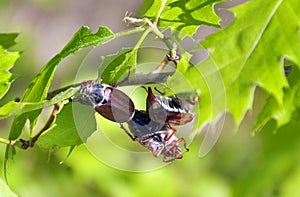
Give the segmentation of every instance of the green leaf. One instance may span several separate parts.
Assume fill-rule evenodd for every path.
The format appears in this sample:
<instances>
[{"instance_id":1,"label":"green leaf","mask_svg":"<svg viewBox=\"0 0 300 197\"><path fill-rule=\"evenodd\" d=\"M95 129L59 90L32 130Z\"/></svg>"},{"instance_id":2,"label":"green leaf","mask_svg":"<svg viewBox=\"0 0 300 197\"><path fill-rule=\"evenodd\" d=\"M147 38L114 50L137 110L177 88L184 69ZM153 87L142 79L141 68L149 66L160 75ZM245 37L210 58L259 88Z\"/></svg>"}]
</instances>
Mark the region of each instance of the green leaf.
<instances>
[{"instance_id":1,"label":"green leaf","mask_svg":"<svg viewBox=\"0 0 300 197\"><path fill-rule=\"evenodd\" d=\"M285 91L283 103L279 104L275 98L271 96L267 99L266 104L262 110L257 118L256 123L253 129L253 132L257 132L259 131L272 119L276 120L276 129L284 125L289 122L292 116L292 113L295 111L296 107L294 102L297 89L296 88L294 89L288 89ZM299 100L300 98L296 98Z\"/></svg>"},{"instance_id":2,"label":"green leaf","mask_svg":"<svg viewBox=\"0 0 300 197\"><path fill-rule=\"evenodd\" d=\"M11 33L7 34L5 33L1 33L0 36L0 45L4 47L3 48L7 49L11 47L16 44L15 40L18 35L17 33Z\"/></svg>"},{"instance_id":3,"label":"green leaf","mask_svg":"<svg viewBox=\"0 0 300 197\"><path fill-rule=\"evenodd\" d=\"M26 90L21 100L23 102L39 102L45 99L57 66L61 60L72 53L77 51L82 48L90 46L94 46L102 44L114 38L114 35L108 28L100 26L97 33L93 34L88 27L81 27L75 34L69 43L65 46L63 50L54 57L44 66L36 77L35 77ZM27 119L29 119L31 124L30 126L31 130L32 130L36 122L41 110L30 112L16 116L13 122L10 133L9 139L13 140L17 138L20 134L23 127Z\"/></svg>"},{"instance_id":4,"label":"green leaf","mask_svg":"<svg viewBox=\"0 0 300 197\"><path fill-rule=\"evenodd\" d=\"M299 177L298 157L300 148L300 132L298 132L300 128L299 119L298 117L297 122L290 122L286 125L280 128L275 135L269 127L273 125L267 124L266 127L261 132L257 134L256 140L251 139L249 146L251 146L253 154L245 154L243 151L244 159L240 167L245 169L241 171L243 175L238 177L233 184L239 184L233 191L236 196L244 196L245 194L249 194L249 196L257 196L274 195L274 191L280 191L280 196L295 196L299 195L298 185L297 185L299 178L293 179L294 174ZM290 184L294 190L290 191L288 195L285 188L286 184ZM255 165L251 165L244 168L244 162L255 163ZM249 162L249 156L252 160L253 162ZM250 184L252 188L248 188ZM280 182L284 179L283 183ZM258 149L254 148L258 146Z\"/></svg>"},{"instance_id":5,"label":"green leaf","mask_svg":"<svg viewBox=\"0 0 300 197\"><path fill-rule=\"evenodd\" d=\"M226 104L225 89L224 85L222 82L222 76L218 73L218 69L215 65L213 61L209 58L197 66L189 68L187 72L183 74L189 82L190 86L192 86L195 92L200 92L199 105L197 115L198 113L198 123L197 128L199 128L207 122L212 122L210 123L216 122L222 111L226 108Z\"/></svg>"},{"instance_id":6,"label":"green leaf","mask_svg":"<svg viewBox=\"0 0 300 197\"><path fill-rule=\"evenodd\" d=\"M299 67L300 65L300 55L299 57L300 45L299 40L300 2L296 0L261 0L259 1L250 1L233 9L236 17L233 23L225 29L218 32L208 37L202 44L210 50L210 56L218 69L213 69L208 73L209 77L216 77L221 76L221 81L216 81L210 86L221 84L225 87L226 92L219 92L211 87L209 92L201 94L201 98L208 98L212 95L216 95L215 97L225 98L226 102L226 107L217 108L216 114L221 114L225 109L233 115L234 120L239 124L247 110L252 109L253 98L256 85L262 88L275 98L277 102L281 105L285 102L283 98L284 93L282 88L288 88L288 84L284 73L282 61L283 57L287 57ZM204 105L199 107L205 111L211 111L210 106ZM200 69L208 62L203 62L196 66Z\"/></svg>"},{"instance_id":7,"label":"green leaf","mask_svg":"<svg viewBox=\"0 0 300 197\"><path fill-rule=\"evenodd\" d=\"M10 52L6 50L0 45L0 99L4 96L10 87L12 81L17 77L8 71L11 69L19 57L19 53L17 52ZM0 35L0 40L1 38L1 33ZM1 44L1 39L0 42Z\"/></svg>"},{"instance_id":8,"label":"green leaf","mask_svg":"<svg viewBox=\"0 0 300 197\"><path fill-rule=\"evenodd\" d=\"M261 130L268 122L272 120L276 120L276 124L274 128L276 130L286 124L292 120L299 119L299 118L294 116L296 115L299 110L300 106L300 81L299 77L300 73L299 69L295 68L294 67L291 73L288 77L289 84L290 88L285 89L284 92L283 103L279 103L274 97L270 96L269 97L266 102L263 108L259 114L257 118L255 126L253 128L253 132L257 132Z\"/></svg>"},{"instance_id":9,"label":"green leaf","mask_svg":"<svg viewBox=\"0 0 300 197\"><path fill-rule=\"evenodd\" d=\"M192 56L191 54L185 51L182 55L181 53L181 56L179 62L177 66L177 71L183 73L185 73L191 65L190 64L190 60Z\"/></svg>"},{"instance_id":10,"label":"green leaf","mask_svg":"<svg viewBox=\"0 0 300 197\"><path fill-rule=\"evenodd\" d=\"M145 0L139 8L137 12L138 12L139 15L145 15L145 14L153 4L154 0Z\"/></svg>"},{"instance_id":11,"label":"green leaf","mask_svg":"<svg viewBox=\"0 0 300 197\"><path fill-rule=\"evenodd\" d=\"M7 184L1 179L0 180L0 196L11 197L17 197L17 195L13 192L11 190Z\"/></svg>"},{"instance_id":12,"label":"green leaf","mask_svg":"<svg viewBox=\"0 0 300 197\"><path fill-rule=\"evenodd\" d=\"M98 72L98 78L102 78L103 79L103 83L108 83L113 84L117 82L124 73L128 72L130 67L130 70L134 70L136 66L137 56L137 50L135 50L131 48L125 48L121 50L116 54L110 55L102 58L103 60Z\"/></svg>"},{"instance_id":13,"label":"green leaf","mask_svg":"<svg viewBox=\"0 0 300 197\"><path fill-rule=\"evenodd\" d=\"M45 100L40 102L29 103L23 102L16 102L12 101L1 107L0 108L0 119L2 119L15 115L21 114L39 109L44 109L42 108L48 107L54 105L54 104L68 99L69 98L71 98L80 88L78 87L76 88L70 88L67 90L56 95L53 99L49 100Z\"/></svg>"},{"instance_id":14,"label":"green leaf","mask_svg":"<svg viewBox=\"0 0 300 197\"><path fill-rule=\"evenodd\" d=\"M101 44L103 44L111 40L115 37L114 33L108 28L103 26L100 26L98 30L94 35L89 28L85 26L83 26L73 37L72 39L64 48L59 54L63 57L69 56L68 55L77 51L82 48L84 48L90 46L97 46Z\"/></svg>"},{"instance_id":15,"label":"green leaf","mask_svg":"<svg viewBox=\"0 0 300 197\"><path fill-rule=\"evenodd\" d=\"M85 142L90 135L96 130L96 121L94 115L94 111L89 105L88 107L77 103L67 103L58 114L54 125L48 130L39 137L38 144L39 144L45 147L57 146L60 147L72 146L79 145Z\"/></svg>"},{"instance_id":16,"label":"green leaf","mask_svg":"<svg viewBox=\"0 0 300 197\"><path fill-rule=\"evenodd\" d=\"M221 2L221 0L209 0L211 1L203 0L168 0L165 6L159 19L158 27L164 27L162 28L171 27L175 31L179 33L178 37L182 38L185 36L192 36L196 31L200 25L206 25L210 26L219 27L220 18L215 14L213 6L216 2ZM158 12L163 3L163 0L155 0L151 8L145 13L145 17L151 18L155 18Z\"/></svg>"}]
</instances>

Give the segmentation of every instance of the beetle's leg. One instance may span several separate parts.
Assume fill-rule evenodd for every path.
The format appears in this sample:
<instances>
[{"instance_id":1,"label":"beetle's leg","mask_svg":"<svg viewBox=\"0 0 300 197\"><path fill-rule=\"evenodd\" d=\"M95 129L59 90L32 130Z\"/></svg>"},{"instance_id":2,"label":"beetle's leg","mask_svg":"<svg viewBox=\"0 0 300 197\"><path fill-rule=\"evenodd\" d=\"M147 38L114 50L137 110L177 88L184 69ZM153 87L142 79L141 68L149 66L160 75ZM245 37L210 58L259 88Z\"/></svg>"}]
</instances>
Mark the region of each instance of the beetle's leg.
<instances>
[{"instance_id":1,"label":"beetle's leg","mask_svg":"<svg viewBox=\"0 0 300 197\"><path fill-rule=\"evenodd\" d=\"M129 137L134 141L136 141L136 137L135 137L123 126L124 125L120 123L120 128L124 130Z\"/></svg>"},{"instance_id":2,"label":"beetle's leg","mask_svg":"<svg viewBox=\"0 0 300 197\"><path fill-rule=\"evenodd\" d=\"M172 92L172 100L177 104L181 106L181 102L179 98ZM161 92L161 91L156 88L158 87L154 87L155 90L163 96L165 95L165 92ZM167 84L167 87L170 91L170 88Z\"/></svg>"},{"instance_id":3,"label":"beetle's leg","mask_svg":"<svg viewBox=\"0 0 300 197\"><path fill-rule=\"evenodd\" d=\"M148 94L148 89L144 86L142 86L141 85L142 89L143 87Z\"/></svg>"},{"instance_id":4,"label":"beetle's leg","mask_svg":"<svg viewBox=\"0 0 300 197\"><path fill-rule=\"evenodd\" d=\"M198 98L196 95L194 98L187 100L188 103L192 105L196 105L198 102Z\"/></svg>"},{"instance_id":5,"label":"beetle's leg","mask_svg":"<svg viewBox=\"0 0 300 197\"><path fill-rule=\"evenodd\" d=\"M165 94L156 88L158 87L154 87L155 90L162 95L163 95Z\"/></svg>"},{"instance_id":6,"label":"beetle's leg","mask_svg":"<svg viewBox=\"0 0 300 197\"><path fill-rule=\"evenodd\" d=\"M175 128L170 126L170 127L172 130L172 132L170 133L168 132L165 138L165 141L167 141L176 133L176 129Z\"/></svg>"},{"instance_id":7,"label":"beetle's leg","mask_svg":"<svg viewBox=\"0 0 300 197\"><path fill-rule=\"evenodd\" d=\"M172 148L166 151L164 157L163 161L166 162L171 162L175 160L176 159L182 159L182 157L181 152L179 152L177 151L177 147L175 144ZM169 161L168 159L167 161L167 157L170 157Z\"/></svg>"},{"instance_id":8,"label":"beetle's leg","mask_svg":"<svg viewBox=\"0 0 300 197\"><path fill-rule=\"evenodd\" d=\"M167 159L167 156L169 155L165 154L163 160L163 162L168 163L174 161L176 158Z\"/></svg>"},{"instance_id":9,"label":"beetle's leg","mask_svg":"<svg viewBox=\"0 0 300 197\"><path fill-rule=\"evenodd\" d=\"M177 143L178 145L182 138L180 138L180 139L174 142L173 143L173 151L174 155L173 153L172 157L178 159L182 159L183 155L182 157L181 149L180 151L177 151L178 149Z\"/></svg>"},{"instance_id":10,"label":"beetle's leg","mask_svg":"<svg viewBox=\"0 0 300 197\"><path fill-rule=\"evenodd\" d=\"M99 84L101 84L103 80L101 77L97 82Z\"/></svg>"},{"instance_id":11,"label":"beetle's leg","mask_svg":"<svg viewBox=\"0 0 300 197\"><path fill-rule=\"evenodd\" d=\"M157 91L160 95L165 96L166 95L166 91L163 92L161 91L156 87L154 87L155 91ZM177 96L172 92L172 97L173 97L177 100L178 100ZM166 84L165 87L170 90L172 91L168 84Z\"/></svg>"},{"instance_id":12,"label":"beetle's leg","mask_svg":"<svg viewBox=\"0 0 300 197\"><path fill-rule=\"evenodd\" d=\"M176 158L173 157L169 159L167 158L170 157L169 153L167 153L171 151L167 151L164 153L163 162L168 163L174 161Z\"/></svg>"},{"instance_id":13,"label":"beetle's leg","mask_svg":"<svg viewBox=\"0 0 300 197\"><path fill-rule=\"evenodd\" d=\"M155 151L151 151L151 153L152 153L154 157L158 157L159 156L161 152L164 147L162 146L160 147L159 148L159 149Z\"/></svg>"},{"instance_id":14,"label":"beetle's leg","mask_svg":"<svg viewBox=\"0 0 300 197\"><path fill-rule=\"evenodd\" d=\"M181 157L181 155L176 155L176 152L179 152L177 151L178 147L177 145L177 141L178 140L174 141L169 145L167 145L171 147L169 148L168 148L166 152L166 156L173 157L171 158L177 159Z\"/></svg>"},{"instance_id":15,"label":"beetle's leg","mask_svg":"<svg viewBox=\"0 0 300 197\"><path fill-rule=\"evenodd\" d=\"M186 147L186 142L184 138L180 138L177 140L173 141L170 145L171 148L167 149L165 152L163 161L166 162L170 162L175 160L176 159L182 159L181 151L179 152L177 151L178 149L177 143L178 145L181 141L182 142L185 144L183 145L187 152L188 151L190 150ZM171 157L171 159L167 160L167 157Z\"/></svg>"},{"instance_id":16,"label":"beetle's leg","mask_svg":"<svg viewBox=\"0 0 300 197\"><path fill-rule=\"evenodd\" d=\"M175 158L174 158L167 160L167 158L165 158L164 157L163 162L167 163L171 162L175 160Z\"/></svg>"},{"instance_id":17,"label":"beetle's leg","mask_svg":"<svg viewBox=\"0 0 300 197\"><path fill-rule=\"evenodd\" d=\"M186 140L184 138L180 138L175 142L178 143L183 142L183 146L186 150L188 153L189 149L190 148L187 148Z\"/></svg>"}]
</instances>

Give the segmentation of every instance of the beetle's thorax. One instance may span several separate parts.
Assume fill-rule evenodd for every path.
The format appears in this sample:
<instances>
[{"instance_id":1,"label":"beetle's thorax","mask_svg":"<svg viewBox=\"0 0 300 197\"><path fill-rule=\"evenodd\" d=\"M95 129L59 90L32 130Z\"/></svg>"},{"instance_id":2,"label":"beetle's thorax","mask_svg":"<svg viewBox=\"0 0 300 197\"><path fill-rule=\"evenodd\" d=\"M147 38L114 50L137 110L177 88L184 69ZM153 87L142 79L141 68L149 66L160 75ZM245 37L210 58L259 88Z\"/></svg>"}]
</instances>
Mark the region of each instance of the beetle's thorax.
<instances>
[{"instance_id":1,"label":"beetle's thorax","mask_svg":"<svg viewBox=\"0 0 300 197\"><path fill-rule=\"evenodd\" d=\"M86 99L91 105L95 106L101 104L99 105L106 103L110 98L110 94L112 90L112 87L108 85L91 82L89 83L85 83L83 84L81 89L80 92Z\"/></svg>"}]
</instances>

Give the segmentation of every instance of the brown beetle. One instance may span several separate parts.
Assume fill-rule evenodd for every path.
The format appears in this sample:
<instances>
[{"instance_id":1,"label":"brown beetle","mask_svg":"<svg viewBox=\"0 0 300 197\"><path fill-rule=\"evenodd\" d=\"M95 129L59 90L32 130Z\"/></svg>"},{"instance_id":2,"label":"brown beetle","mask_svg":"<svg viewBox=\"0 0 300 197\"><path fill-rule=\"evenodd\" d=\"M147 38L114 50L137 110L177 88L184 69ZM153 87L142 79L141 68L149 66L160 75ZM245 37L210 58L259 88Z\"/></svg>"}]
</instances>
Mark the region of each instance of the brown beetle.
<instances>
[{"instance_id":1,"label":"brown beetle","mask_svg":"<svg viewBox=\"0 0 300 197\"><path fill-rule=\"evenodd\" d=\"M126 94L112 86L100 83L102 82L100 81L96 83L93 81L86 81L82 84L80 92L82 96L86 99L85 103L92 105L97 112L104 117L112 121L120 123L127 122L134 116L135 109L133 101L129 98Z\"/></svg>"}]
</instances>

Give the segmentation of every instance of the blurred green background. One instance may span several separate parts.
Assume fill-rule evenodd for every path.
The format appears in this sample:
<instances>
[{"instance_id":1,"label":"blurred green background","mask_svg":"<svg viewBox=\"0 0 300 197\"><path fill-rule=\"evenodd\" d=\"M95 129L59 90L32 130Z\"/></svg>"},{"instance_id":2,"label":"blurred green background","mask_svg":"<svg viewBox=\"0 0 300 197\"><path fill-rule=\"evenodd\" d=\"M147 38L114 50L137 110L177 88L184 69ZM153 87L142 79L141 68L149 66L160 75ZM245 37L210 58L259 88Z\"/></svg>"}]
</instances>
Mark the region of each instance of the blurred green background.
<instances>
[{"instance_id":1,"label":"blurred green background","mask_svg":"<svg viewBox=\"0 0 300 197\"><path fill-rule=\"evenodd\" d=\"M275 122L271 122L259 133L253 136L251 131L257 112L261 107L266 98L265 93L258 89L256 93L254 110L246 114L245 119L240 127L236 129L230 115L226 115L225 124L218 142L208 154L202 158L198 157L199 148L203 139L203 134L198 135L189 146L191 151L184 154L184 158L159 169L139 173L122 171L111 167L99 161L89 153L84 145L77 147L69 158L65 160L69 149L53 150L53 154L49 154L49 150L37 146L26 151L19 150L14 160L8 162L8 179L10 188L22 197L33 196L131 196L218 196L222 197L231 196L300 196L300 191L299 187L300 179L299 155L300 151L300 126L295 120L274 133L273 129ZM31 80L43 65L62 48L82 25L86 25L96 32L98 25L105 25L117 32L128 28L122 21L126 11L136 11L143 1L105 0L0 0L0 33L19 32L18 43L12 50L22 51L21 57L12 71L20 76L14 83L9 92L1 102L1 105L21 95ZM58 68L51 88L55 89L73 83L78 68L83 58L91 51L83 50L64 61ZM0 135L6 139L12 119L0 121ZM114 42L109 44L106 54L114 52L129 43L119 42ZM114 137L130 142L124 134L119 132L113 132ZM3 164L5 146L0 144L0 160ZM47 109L39 122L40 128L47 119ZM91 64L91 68L87 72L93 73L99 64ZM206 30L202 28L198 34L206 34L213 29ZM223 12L219 13L225 17L225 22L230 21ZM196 35L197 39L202 39L204 35ZM98 59L93 60L96 62L100 61L100 54ZM152 158L158 160L163 158ZM60 164L64 159L64 163Z\"/></svg>"}]
</instances>

